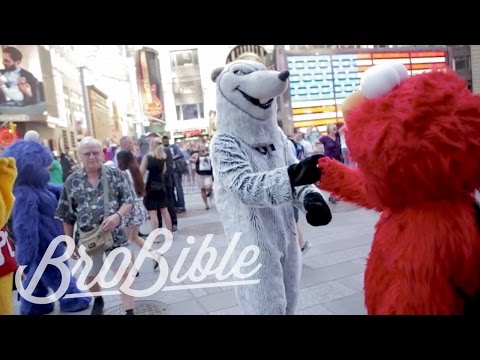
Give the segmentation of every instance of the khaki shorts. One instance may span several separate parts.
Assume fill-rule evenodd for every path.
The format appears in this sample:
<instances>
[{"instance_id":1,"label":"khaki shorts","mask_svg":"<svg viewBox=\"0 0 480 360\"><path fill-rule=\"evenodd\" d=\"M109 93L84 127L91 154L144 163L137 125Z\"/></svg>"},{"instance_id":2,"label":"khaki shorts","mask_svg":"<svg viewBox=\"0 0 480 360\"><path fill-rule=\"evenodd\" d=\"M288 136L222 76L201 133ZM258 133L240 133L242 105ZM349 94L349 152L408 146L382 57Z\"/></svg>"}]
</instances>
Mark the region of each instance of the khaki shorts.
<instances>
[{"instance_id":1,"label":"khaki shorts","mask_svg":"<svg viewBox=\"0 0 480 360\"><path fill-rule=\"evenodd\" d=\"M197 173L196 178L196 180L198 188L203 189L207 187L210 187L211 189L213 182L213 180L211 175L198 175Z\"/></svg>"},{"instance_id":2,"label":"khaki shorts","mask_svg":"<svg viewBox=\"0 0 480 360\"><path fill-rule=\"evenodd\" d=\"M89 272L88 276L97 276L100 272L105 262L106 264L106 256L110 255L111 250L106 252L101 252L89 255L93 262L92 268ZM115 273L119 270L125 256L121 253L115 257L112 263L110 263L109 269ZM132 263L132 259L125 270L130 270ZM122 248L127 249L130 253L132 255L129 245ZM105 258L103 257L105 253ZM130 258L133 259L133 257Z\"/></svg>"}]
</instances>

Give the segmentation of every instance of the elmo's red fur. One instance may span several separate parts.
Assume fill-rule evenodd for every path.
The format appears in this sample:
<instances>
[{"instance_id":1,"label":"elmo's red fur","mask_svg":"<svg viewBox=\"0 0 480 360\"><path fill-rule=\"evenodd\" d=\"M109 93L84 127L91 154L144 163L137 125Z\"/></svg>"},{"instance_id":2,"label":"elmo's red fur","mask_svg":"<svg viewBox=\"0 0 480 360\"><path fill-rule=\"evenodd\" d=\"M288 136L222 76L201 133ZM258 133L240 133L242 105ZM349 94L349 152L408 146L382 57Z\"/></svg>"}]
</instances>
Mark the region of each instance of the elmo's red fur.
<instances>
[{"instance_id":1,"label":"elmo's red fur","mask_svg":"<svg viewBox=\"0 0 480 360\"><path fill-rule=\"evenodd\" d=\"M331 159L323 158L318 161L322 172L320 187L341 199L382 212L376 231L365 274L365 295L368 314L464 314L464 299L460 293L472 297L480 291L480 234L474 214L472 193L480 186L480 97L469 92L464 81L452 72L434 72L413 76L379 99L367 100L348 114L346 139L352 158L358 165L358 169L351 169Z\"/></svg>"}]
</instances>

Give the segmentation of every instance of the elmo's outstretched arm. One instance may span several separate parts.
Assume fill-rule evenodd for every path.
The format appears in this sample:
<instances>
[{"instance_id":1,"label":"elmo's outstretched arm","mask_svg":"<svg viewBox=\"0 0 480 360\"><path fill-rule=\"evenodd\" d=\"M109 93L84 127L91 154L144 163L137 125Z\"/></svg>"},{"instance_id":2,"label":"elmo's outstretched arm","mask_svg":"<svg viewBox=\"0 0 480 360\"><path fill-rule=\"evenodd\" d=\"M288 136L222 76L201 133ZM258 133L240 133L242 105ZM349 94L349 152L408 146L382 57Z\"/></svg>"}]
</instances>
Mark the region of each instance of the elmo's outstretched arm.
<instances>
[{"instance_id":1,"label":"elmo's outstretched arm","mask_svg":"<svg viewBox=\"0 0 480 360\"><path fill-rule=\"evenodd\" d=\"M368 209L374 209L378 211L383 211L377 206L373 206L368 199L367 196L364 177L360 171L356 169L352 169L337 161L326 157L324 157L319 160L319 166L322 173L320 183L316 183L321 189L332 193L342 200L353 203Z\"/></svg>"}]
</instances>

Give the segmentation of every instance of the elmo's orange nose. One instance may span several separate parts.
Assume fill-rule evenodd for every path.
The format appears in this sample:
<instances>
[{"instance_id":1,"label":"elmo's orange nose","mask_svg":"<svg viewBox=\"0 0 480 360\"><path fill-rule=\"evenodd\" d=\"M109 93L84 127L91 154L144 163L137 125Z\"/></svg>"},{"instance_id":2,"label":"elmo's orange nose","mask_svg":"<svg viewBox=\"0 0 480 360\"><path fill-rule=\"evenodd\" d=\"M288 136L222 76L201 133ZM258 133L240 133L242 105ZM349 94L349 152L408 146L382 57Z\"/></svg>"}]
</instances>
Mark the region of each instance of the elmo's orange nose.
<instances>
[{"instance_id":1,"label":"elmo's orange nose","mask_svg":"<svg viewBox=\"0 0 480 360\"><path fill-rule=\"evenodd\" d=\"M359 91L353 93L348 97L346 98L342 105L342 109L343 117L346 118L349 112L353 110L359 106L366 100L365 96Z\"/></svg>"}]
</instances>

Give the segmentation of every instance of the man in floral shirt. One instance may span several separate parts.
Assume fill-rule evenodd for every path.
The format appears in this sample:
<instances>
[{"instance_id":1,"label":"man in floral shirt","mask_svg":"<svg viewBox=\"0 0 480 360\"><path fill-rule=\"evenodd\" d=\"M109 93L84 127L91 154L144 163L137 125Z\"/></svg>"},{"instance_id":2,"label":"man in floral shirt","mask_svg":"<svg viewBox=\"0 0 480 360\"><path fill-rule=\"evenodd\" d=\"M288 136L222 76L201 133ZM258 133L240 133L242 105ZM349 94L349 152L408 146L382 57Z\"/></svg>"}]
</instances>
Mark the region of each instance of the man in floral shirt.
<instances>
[{"instance_id":1,"label":"man in floral shirt","mask_svg":"<svg viewBox=\"0 0 480 360\"><path fill-rule=\"evenodd\" d=\"M98 140L87 136L80 142L78 150L83 166L71 174L66 180L56 213L57 217L63 221L65 235L73 237L73 227L76 222L77 230L74 243L78 244L79 237L78 228L84 231L89 231L101 226L104 231L111 231L114 242L113 248L106 251L107 255L114 248L128 245L125 231L121 219L131 210L134 198L127 180L119 169L112 167L106 166L106 174L109 192L108 205L108 217L104 220L104 203L102 171L103 154L102 145ZM91 283L100 271L104 262L102 252L89 255L94 263L87 278L87 283ZM133 297L121 292L122 301L127 315L133 315ZM104 304L102 296L97 296L92 309L92 315L102 315ZM110 267L115 273L123 260L122 256L117 256ZM90 289L94 293L102 291L99 284L95 282ZM126 278L129 271L124 271L122 275L122 283Z\"/></svg>"}]
</instances>

